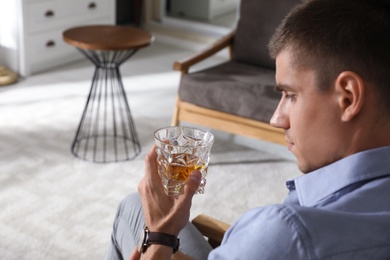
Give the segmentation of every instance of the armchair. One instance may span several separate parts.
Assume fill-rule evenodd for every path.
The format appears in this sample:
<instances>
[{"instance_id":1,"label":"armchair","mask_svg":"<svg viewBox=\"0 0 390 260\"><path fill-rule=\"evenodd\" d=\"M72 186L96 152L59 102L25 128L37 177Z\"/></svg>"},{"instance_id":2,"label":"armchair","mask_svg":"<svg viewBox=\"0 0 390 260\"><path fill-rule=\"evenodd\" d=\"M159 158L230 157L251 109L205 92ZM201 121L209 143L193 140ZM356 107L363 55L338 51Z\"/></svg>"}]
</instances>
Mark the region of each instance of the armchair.
<instances>
[{"instance_id":1,"label":"armchair","mask_svg":"<svg viewBox=\"0 0 390 260\"><path fill-rule=\"evenodd\" d=\"M208 241L212 248L216 248L217 247L221 244L224 234L228 229L230 225L226 223L216 219L204 214L200 214L192 220L192 223Z\"/></svg>"},{"instance_id":2,"label":"armchair","mask_svg":"<svg viewBox=\"0 0 390 260\"><path fill-rule=\"evenodd\" d=\"M280 99L280 94L274 91L275 79L275 68L274 61L269 57L267 45L271 36L283 18L293 6L300 2L299 0L242 0L240 6L240 16L237 26L233 31L210 46L202 52L183 60L175 62L173 66L174 70L182 71L176 104L172 120L172 125L179 125L181 121L197 124L231 133L250 137L285 145L284 132L269 125L269 121ZM190 71L191 66L215 54L226 47L230 49L230 60L218 65L195 72Z\"/></svg>"}]
</instances>

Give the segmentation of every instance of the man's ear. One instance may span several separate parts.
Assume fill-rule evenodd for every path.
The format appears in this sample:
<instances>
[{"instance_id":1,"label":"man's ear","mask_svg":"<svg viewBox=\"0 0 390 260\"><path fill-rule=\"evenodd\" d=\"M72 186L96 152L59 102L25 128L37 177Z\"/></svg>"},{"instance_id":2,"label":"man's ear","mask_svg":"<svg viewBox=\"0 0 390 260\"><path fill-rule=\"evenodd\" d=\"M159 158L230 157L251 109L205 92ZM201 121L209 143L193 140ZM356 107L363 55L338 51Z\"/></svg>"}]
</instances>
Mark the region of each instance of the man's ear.
<instances>
[{"instance_id":1,"label":"man's ear","mask_svg":"<svg viewBox=\"0 0 390 260\"><path fill-rule=\"evenodd\" d=\"M342 113L342 118L341 116L342 121L346 122L352 120L360 111L363 105L364 100L364 96L365 86L363 81L359 75L353 72L349 71L345 71L340 73L336 80L335 84L338 95L338 103Z\"/></svg>"}]
</instances>

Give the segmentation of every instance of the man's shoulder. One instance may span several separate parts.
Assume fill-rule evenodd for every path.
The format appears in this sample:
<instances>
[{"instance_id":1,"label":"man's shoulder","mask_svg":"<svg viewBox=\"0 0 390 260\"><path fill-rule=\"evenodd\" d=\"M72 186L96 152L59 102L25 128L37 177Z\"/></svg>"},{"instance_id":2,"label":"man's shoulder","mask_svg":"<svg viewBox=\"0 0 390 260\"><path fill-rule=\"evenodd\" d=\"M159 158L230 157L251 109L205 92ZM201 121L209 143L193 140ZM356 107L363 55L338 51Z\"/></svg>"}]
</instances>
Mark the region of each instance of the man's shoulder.
<instances>
[{"instance_id":1,"label":"man's shoulder","mask_svg":"<svg viewBox=\"0 0 390 260\"><path fill-rule=\"evenodd\" d=\"M225 235L223 243L218 249L212 252L210 259L257 259L261 256L262 259L284 259L288 256L292 259L304 259L308 257L305 251L305 247L300 246L301 242L301 238L297 234L295 230L295 223L296 211L288 205L278 204L266 206L252 209L247 212L229 229Z\"/></svg>"},{"instance_id":2,"label":"man's shoulder","mask_svg":"<svg viewBox=\"0 0 390 260\"><path fill-rule=\"evenodd\" d=\"M262 244L262 251L270 251L267 253L281 255L290 253L303 259L308 259L320 257L335 257L335 259L342 259L356 254L357 256L364 255L368 257L375 255L390 255L390 232L386 232L390 229L390 211L356 213L352 211L332 210L321 208L305 207L297 205L291 205L277 204L250 210L239 219L232 227L229 231L228 240L237 241L245 234L246 238L243 240L249 240L255 244ZM284 246L288 248L287 252L279 246ZM275 251L275 244L278 244L278 252Z\"/></svg>"},{"instance_id":3,"label":"man's shoulder","mask_svg":"<svg viewBox=\"0 0 390 260\"><path fill-rule=\"evenodd\" d=\"M295 216L300 210L301 206L297 205L274 204L265 206L254 208L247 211L234 225L244 225L248 224L255 225L263 225L263 221L267 221L267 224L279 224L282 222L288 221Z\"/></svg>"},{"instance_id":4,"label":"man's shoulder","mask_svg":"<svg viewBox=\"0 0 390 260\"><path fill-rule=\"evenodd\" d=\"M252 209L247 212L233 225L232 230L233 231L250 229L252 232L257 231L268 236L280 239L285 239L286 234L290 234L288 240L292 243L293 237L300 238L309 237L310 235L306 225L306 218L309 218L309 214L305 213L307 208L298 205L274 204L273 205L269 205ZM256 236L256 239L263 240L262 236ZM293 241L296 242L301 242L297 241Z\"/></svg>"},{"instance_id":5,"label":"man's shoulder","mask_svg":"<svg viewBox=\"0 0 390 260\"><path fill-rule=\"evenodd\" d=\"M363 229L368 232L376 232L375 227L386 228L383 230L390 230L390 211L386 209L373 211L361 211L348 208L344 209L315 207L308 207L291 204L275 204L252 209L246 212L233 226L237 228L245 228L246 225L250 225L253 228L264 228L264 225L279 227L283 229L288 229L295 232L305 233L311 237L318 235L322 236L326 233L334 234L334 231L348 230L352 233L358 229ZM379 197L377 202L373 201L372 203L378 203L382 200ZM390 231L386 234L390 237Z\"/></svg>"}]
</instances>

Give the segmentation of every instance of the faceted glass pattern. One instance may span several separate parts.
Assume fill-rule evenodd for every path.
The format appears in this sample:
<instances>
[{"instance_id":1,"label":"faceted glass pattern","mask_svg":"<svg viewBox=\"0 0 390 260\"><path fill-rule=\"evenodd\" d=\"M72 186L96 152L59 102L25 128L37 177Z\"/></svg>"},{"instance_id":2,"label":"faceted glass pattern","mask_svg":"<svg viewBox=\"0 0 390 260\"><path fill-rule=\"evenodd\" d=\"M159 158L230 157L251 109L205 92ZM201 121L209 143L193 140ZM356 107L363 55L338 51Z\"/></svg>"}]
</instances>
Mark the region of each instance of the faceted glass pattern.
<instances>
[{"instance_id":1,"label":"faceted glass pattern","mask_svg":"<svg viewBox=\"0 0 390 260\"><path fill-rule=\"evenodd\" d=\"M184 183L190 173L194 170L199 170L202 174L202 178L201 183L197 191L197 193L203 194L206 182L206 178L210 156L210 150L214 141L214 137L211 133L191 127L182 127L168 127L157 130L154 135L157 148L157 152L158 156L157 160L158 166L158 172L161 178L166 194L172 196L180 194Z\"/></svg>"}]
</instances>

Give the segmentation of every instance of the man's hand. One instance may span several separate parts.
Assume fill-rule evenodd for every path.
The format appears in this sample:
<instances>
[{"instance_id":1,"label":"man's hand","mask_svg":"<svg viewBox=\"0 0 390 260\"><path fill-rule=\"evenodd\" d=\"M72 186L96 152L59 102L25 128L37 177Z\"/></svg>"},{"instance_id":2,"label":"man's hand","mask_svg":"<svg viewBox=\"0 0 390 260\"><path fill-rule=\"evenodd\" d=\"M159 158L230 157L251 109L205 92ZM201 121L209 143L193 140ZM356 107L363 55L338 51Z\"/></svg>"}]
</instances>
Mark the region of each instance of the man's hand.
<instances>
[{"instance_id":1,"label":"man's hand","mask_svg":"<svg viewBox=\"0 0 390 260\"><path fill-rule=\"evenodd\" d=\"M156 147L154 146L147 156L145 162L145 174L138 186L138 191L140 195L144 213L145 223L152 232L161 232L177 236L180 231L188 223L192 198L196 191L200 183L201 177L201 173L198 171L193 171L188 178L183 188L182 194L174 197L168 196L165 194L160 177L157 171L157 158Z\"/></svg>"}]
</instances>

